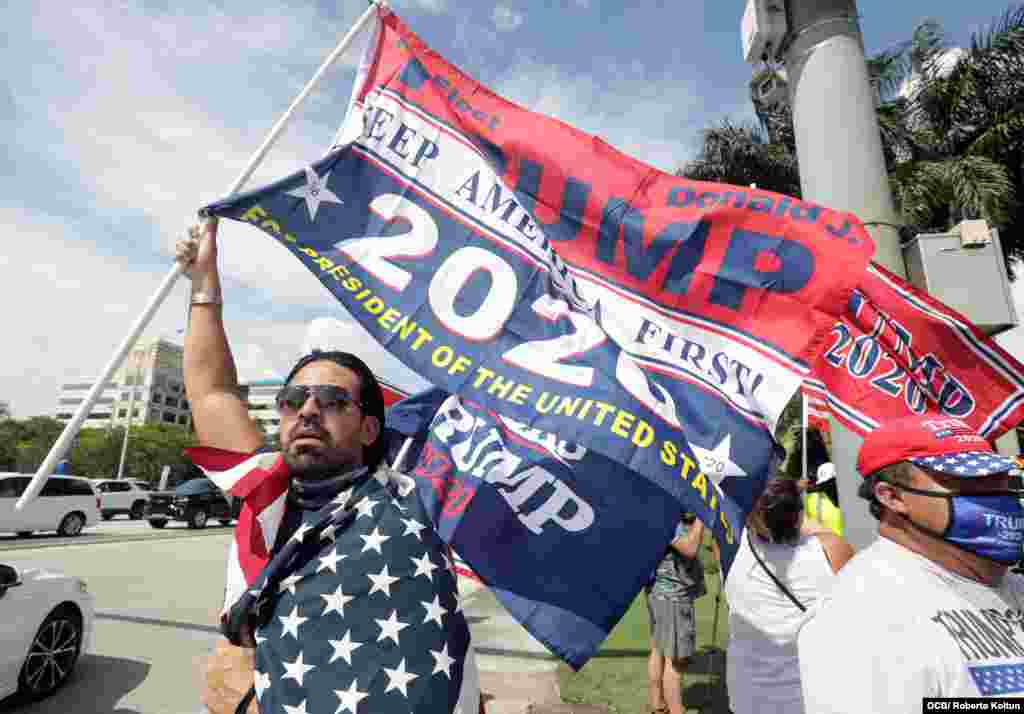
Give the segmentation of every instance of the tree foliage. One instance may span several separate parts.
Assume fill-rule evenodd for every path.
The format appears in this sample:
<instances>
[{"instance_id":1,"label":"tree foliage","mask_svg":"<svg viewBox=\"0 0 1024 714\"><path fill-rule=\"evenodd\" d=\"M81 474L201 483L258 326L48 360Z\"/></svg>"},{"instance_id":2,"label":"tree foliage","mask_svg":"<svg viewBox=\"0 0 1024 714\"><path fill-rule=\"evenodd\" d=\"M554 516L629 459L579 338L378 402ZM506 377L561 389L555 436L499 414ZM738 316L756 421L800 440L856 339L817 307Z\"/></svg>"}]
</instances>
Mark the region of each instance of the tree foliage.
<instances>
[{"instance_id":1,"label":"tree foliage","mask_svg":"<svg viewBox=\"0 0 1024 714\"><path fill-rule=\"evenodd\" d=\"M129 433L123 477L156 483L164 466L183 467L191 466L183 454L184 448L196 445L195 434L183 426L161 424L157 425L133 426ZM35 417L25 420L0 420L0 470L19 471L23 473L33 473L38 469L63 430L64 424L48 417ZM120 427L105 429L81 429L68 455L71 474L93 478L111 478L117 476L125 430Z\"/></svg>"},{"instance_id":2,"label":"tree foliage","mask_svg":"<svg viewBox=\"0 0 1024 714\"><path fill-rule=\"evenodd\" d=\"M1024 259L1024 10L1024 5L1017 5L972 38L969 49L952 50L940 24L931 20L916 27L908 40L868 59L868 71L876 94L878 123L894 198L911 233L945 232L964 219L981 218L998 228L1009 274L1013 276L1013 258ZM687 178L750 185L799 197L800 189L791 111L786 104L771 107L754 104L761 127L737 125L728 120L705 131L700 154L677 173Z\"/></svg>"}]
</instances>

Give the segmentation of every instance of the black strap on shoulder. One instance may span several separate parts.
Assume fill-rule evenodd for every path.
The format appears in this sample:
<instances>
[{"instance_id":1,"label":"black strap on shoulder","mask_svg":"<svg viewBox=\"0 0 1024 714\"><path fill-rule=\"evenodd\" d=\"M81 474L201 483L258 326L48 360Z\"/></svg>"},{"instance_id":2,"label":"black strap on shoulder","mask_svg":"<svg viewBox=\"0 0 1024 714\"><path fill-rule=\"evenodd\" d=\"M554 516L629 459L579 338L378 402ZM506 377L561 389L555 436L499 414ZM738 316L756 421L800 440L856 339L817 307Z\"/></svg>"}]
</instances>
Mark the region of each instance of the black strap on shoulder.
<instances>
[{"instance_id":1,"label":"black strap on shoulder","mask_svg":"<svg viewBox=\"0 0 1024 714\"><path fill-rule=\"evenodd\" d=\"M235 714L246 714L248 708L256 693L255 686L254 684L247 692L240 701L235 711Z\"/></svg>"},{"instance_id":2,"label":"black strap on shoulder","mask_svg":"<svg viewBox=\"0 0 1024 714\"><path fill-rule=\"evenodd\" d=\"M806 612L806 608L767 566L755 548L750 535L750 529L747 527L747 538L748 544L756 560L773 581L783 594L785 594L794 605L803 612Z\"/></svg>"}]
</instances>

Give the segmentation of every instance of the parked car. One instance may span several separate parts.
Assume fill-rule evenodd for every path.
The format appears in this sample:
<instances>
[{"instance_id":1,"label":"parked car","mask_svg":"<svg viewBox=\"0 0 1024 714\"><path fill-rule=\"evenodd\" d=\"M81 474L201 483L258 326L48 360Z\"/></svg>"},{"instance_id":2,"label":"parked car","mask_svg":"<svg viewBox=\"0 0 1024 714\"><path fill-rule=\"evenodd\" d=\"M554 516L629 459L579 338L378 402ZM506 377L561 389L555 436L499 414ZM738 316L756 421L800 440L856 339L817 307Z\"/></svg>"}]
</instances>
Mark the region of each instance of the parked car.
<instances>
[{"instance_id":1,"label":"parked car","mask_svg":"<svg viewBox=\"0 0 1024 714\"><path fill-rule=\"evenodd\" d=\"M50 475L38 496L21 510L16 510L14 506L31 481L32 475L14 473L0 473L0 532L15 532L24 537L36 531L54 531L63 536L79 536L84 528L96 525L100 517L100 498L87 478Z\"/></svg>"},{"instance_id":2,"label":"parked car","mask_svg":"<svg viewBox=\"0 0 1024 714\"><path fill-rule=\"evenodd\" d=\"M153 492L146 507L145 516L153 528L163 528L169 520L185 521L190 528L204 528L210 518L219 520L221 524L227 525L238 516L241 506L241 499L229 498L209 478L195 478L180 484L172 491L161 491Z\"/></svg>"},{"instance_id":3,"label":"parked car","mask_svg":"<svg viewBox=\"0 0 1024 714\"><path fill-rule=\"evenodd\" d=\"M119 479L108 479L106 480L94 480L93 482L100 495L101 515L104 520L110 520L114 515L127 514L133 521L143 518L145 506L150 497L150 491L142 488L135 481Z\"/></svg>"},{"instance_id":4,"label":"parked car","mask_svg":"<svg viewBox=\"0 0 1024 714\"><path fill-rule=\"evenodd\" d=\"M22 571L12 565L0 564L0 700L16 693L29 700L41 699L53 693L67 681L82 653L89 651L93 634L94 600L82 579L44 569L26 569Z\"/></svg>"}]
</instances>

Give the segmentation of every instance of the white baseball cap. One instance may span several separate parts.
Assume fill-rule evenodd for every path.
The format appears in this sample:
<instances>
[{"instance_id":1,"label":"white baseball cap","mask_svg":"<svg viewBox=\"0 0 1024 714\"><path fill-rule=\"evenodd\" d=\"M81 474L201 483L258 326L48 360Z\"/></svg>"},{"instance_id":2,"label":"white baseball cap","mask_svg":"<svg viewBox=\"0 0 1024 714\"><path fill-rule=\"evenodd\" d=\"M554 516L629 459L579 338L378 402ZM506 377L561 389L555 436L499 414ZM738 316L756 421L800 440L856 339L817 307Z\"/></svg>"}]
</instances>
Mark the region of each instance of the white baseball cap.
<instances>
[{"instance_id":1,"label":"white baseball cap","mask_svg":"<svg viewBox=\"0 0 1024 714\"><path fill-rule=\"evenodd\" d=\"M820 465L817 470L817 479L816 483L819 484L823 483L835 478L836 470L835 465L829 461Z\"/></svg>"}]
</instances>

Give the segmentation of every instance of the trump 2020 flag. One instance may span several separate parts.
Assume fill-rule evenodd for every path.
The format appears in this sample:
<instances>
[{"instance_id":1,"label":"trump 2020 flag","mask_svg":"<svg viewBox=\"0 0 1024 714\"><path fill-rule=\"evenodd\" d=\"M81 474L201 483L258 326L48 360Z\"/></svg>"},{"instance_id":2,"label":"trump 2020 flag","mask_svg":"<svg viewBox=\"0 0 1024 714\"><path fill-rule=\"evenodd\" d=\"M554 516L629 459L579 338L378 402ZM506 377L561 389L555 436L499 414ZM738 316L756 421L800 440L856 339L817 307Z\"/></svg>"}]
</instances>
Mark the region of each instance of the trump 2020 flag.
<instances>
[{"instance_id":1,"label":"trump 2020 flag","mask_svg":"<svg viewBox=\"0 0 1024 714\"><path fill-rule=\"evenodd\" d=\"M619 464L588 449L451 396L437 410L413 472L417 488L440 538L451 546L527 630L573 667L580 668L596 651L651 576L674 533L681 514L679 505L652 482L635 476Z\"/></svg>"},{"instance_id":2,"label":"trump 2020 flag","mask_svg":"<svg viewBox=\"0 0 1024 714\"><path fill-rule=\"evenodd\" d=\"M479 86L422 44L393 14L385 10L351 120L342 134L353 139L305 169L268 187L209 206L205 212L254 224L289 248L380 343L430 382L494 412L602 454L658 487L711 528L728 563L742 523L732 522L715 487L736 478L755 486L773 472L773 426L807 370L807 362L844 308L873 248L859 223L850 216L774 194L686 181L653 169L560 122L523 110ZM545 219L563 195L560 223Z\"/></svg>"},{"instance_id":3,"label":"trump 2020 flag","mask_svg":"<svg viewBox=\"0 0 1024 714\"><path fill-rule=\"evenodd\" d=\"M1024 366L956 311L925 294L874 263L850 298L848 310L832 329L829 341L814 365L814 377L805 388L810 397L848 428L863 436L886 421L931 411L963 420L991 441L1018 425L1024 417Z\"/></svg>"}]
</instances>

